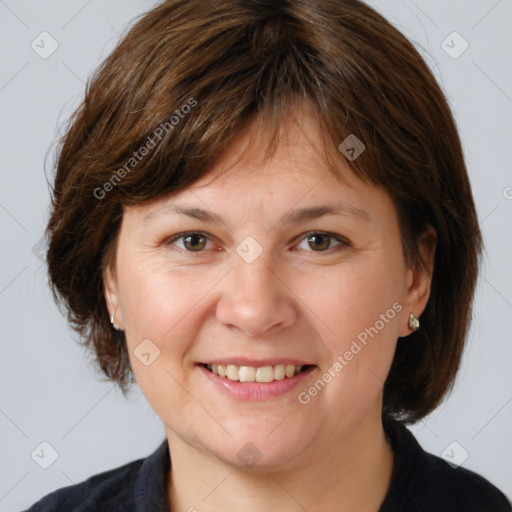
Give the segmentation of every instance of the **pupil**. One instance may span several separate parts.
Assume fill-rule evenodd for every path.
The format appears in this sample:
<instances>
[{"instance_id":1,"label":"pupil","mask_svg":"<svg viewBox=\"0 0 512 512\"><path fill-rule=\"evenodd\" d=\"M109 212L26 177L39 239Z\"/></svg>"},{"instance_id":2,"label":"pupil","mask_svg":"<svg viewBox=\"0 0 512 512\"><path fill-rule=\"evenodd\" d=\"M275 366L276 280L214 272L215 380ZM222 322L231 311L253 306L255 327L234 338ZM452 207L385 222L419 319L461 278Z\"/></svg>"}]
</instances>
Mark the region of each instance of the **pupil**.
<instances>
[{"instance_id":1,"label":"pupil","mask_svg":"<svg viewBox=\"0 0 512 512\"><path fill-rule=\"evenodd\" d=\"M321 246L317 245L313 245L315 246L311 248L315 248L326 249L329 247L329 236L323 235L314 235L310 237L310 241L314 239L320 239ZM324 242L322 245L322 241Z\"/></svg>"},{"instance_id":2,"label":"pupil","mask_svg":"<svg viewBox=\"0 0 512 512\"><path fill-rule=\"evenodd\" d=\"M201 235L191 235L185 238L185 246L189 245L192 249L193 250L201 249L203 247L202 246L201 242L197 243L198 239L203 239L205 238ZM193 242L190 241L195 241Z\"/></svg>"}]
</instances>

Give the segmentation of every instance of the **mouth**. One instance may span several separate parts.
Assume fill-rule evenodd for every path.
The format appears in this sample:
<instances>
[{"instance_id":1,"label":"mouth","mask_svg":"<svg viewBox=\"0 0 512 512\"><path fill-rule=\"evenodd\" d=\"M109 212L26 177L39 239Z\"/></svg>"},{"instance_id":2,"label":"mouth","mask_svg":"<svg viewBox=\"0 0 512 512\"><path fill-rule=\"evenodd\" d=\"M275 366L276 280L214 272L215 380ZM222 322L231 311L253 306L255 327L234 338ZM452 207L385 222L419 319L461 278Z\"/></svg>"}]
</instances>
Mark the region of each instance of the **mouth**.
<instances>
[{"instance_id":1,"label":"mouth","mask_svg":"<svg viewBox=\"0 0 512 512\"><path fill-rule=\"evenodd\" d=\"M200 365L209 372L223 379L241 383L269 383L293 378L302 373L316 366L309 364L304 365L286 364L267 365L255 367L256 366L241 366L233 364L219 364L201 363Z\"/></svg>"}]
</instances>

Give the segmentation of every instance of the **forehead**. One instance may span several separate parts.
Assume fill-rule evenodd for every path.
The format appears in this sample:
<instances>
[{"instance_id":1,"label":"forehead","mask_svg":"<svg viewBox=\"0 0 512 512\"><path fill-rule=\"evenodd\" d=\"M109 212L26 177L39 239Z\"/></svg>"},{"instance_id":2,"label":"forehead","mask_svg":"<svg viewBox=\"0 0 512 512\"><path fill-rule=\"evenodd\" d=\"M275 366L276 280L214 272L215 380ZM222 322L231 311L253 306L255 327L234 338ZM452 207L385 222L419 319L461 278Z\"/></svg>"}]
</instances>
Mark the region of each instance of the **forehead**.
<instances>
[{"instance_id":1,"label":"forehead","mask_svg":"<svg viewBox=\"0 0 512 512\"><path fill-rule=\"evenodd\" d=\"M248 125L232 142L226 150L211 166L207 174L192 185L179 192L136 207L139 215L145 223L162 213L176 213L176 207L189 210L190 216L219 223L220 218L212 210L221 210L250 219L263 213L284 215L292 210L310 208L309 212L298 212L295 221L315 216L311 209L317 208L316 214L339 207L340 212L369 219L376 213L384 191L364 182L356 176L341 153L337 157L334 170L326 159L325 141L322 137L320 125L307 109L299 110L279 125L278 132L256 121ZM273 149L269 154L268 149L273 144ZM291 212L288 219L294 219Z\"/></svg>"},{"instance_id":2,"label":"forehead","mask_svg":"<svg viewBox=\"0 0 512 512\"><path fill-rule=\"evenodd\" d=\"M257 119L250 123L232 142L225 151L211 166L207 176L196 182L195 186L200 187L215 181L220 184L232 183L240 179L244 180L269 178L273 174L288 174L287 179L300 178L328 171L329 166L324 155L327 149L321 133L321 126L310 108L305 105L292 112L276 126L264 123ZM336 159L346 179L350 181L356 177L340 153Z\"/></svg>"},{"instance_id":3,"label":"forehead","mask_svg":"<svg viewBox=\"0 0 512 512\"><path fill-rule=\"evenodd\" d=\"M318 194L323 190L324 196L326 189L335 190L337 180L350 189L364 184L353 172L342 154L335 148L335 169L325 156L328 149L333 153L333 148L326 148L326 142L321 133L321 126L310 109L305 105L281 121L278 126L262 123L258 118L252 122L232 140L226 149L210 166L207 173L192 185L174 196L174 198L207 194L231 193L248 197L257 194L283 199L283 195L292 198L297 194L303 195Z\"/></svg>"}]
</instances>

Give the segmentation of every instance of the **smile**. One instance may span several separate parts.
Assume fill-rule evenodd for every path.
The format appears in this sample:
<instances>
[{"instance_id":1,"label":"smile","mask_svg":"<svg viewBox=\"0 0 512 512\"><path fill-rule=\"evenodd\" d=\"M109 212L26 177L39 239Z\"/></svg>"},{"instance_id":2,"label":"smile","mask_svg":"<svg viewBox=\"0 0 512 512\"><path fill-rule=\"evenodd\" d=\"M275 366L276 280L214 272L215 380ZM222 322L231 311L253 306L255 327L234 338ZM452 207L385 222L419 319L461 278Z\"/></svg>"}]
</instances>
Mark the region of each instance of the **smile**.
<instances>
[{"instance_id":1,"label":"smile","mask_svg":"<svg viewBox=\"0 0 512 512\"><path fill-rule=\"evenodd\" d=\"M212 373L220 377L241 383L246 382L270 383L288 378L291 378L308 369L312 365L300 365L284 364L268 365L259 367L245 366L240 366L233 364L203 364L202 366Z\"/></svg>"}]
</instances>

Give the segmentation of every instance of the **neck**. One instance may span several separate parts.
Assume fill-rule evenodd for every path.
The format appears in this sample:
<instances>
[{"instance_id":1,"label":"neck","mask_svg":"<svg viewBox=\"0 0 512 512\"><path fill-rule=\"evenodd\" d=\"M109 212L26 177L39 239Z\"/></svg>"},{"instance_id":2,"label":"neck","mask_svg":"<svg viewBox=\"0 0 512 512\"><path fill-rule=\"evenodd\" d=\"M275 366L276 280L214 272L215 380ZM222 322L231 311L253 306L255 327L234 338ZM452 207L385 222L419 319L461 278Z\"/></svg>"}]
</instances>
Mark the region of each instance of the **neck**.
<instances>
[{"instance_id":1,"label":"neck","mask_svg":"<svg viewBox=\"0 0 512 512\"><path fill-rule=\"evenodd\" d=\"M274 509L295 512L319 512L335 510L346 512L377 512L385 497L390 485L393 466L393 453L385 437L380 416L368 417L351 431L351 435L334 441L326 435L319 436L317 442L305 451L300 463L293 470L279 471L253 471L228 464L186 443L168 428L167 435L171 456L171 471L169 477L169 499L171 511L195 511L222 512L243 510L247 512L257 512Z\"/></svg>"}]
</instances>

